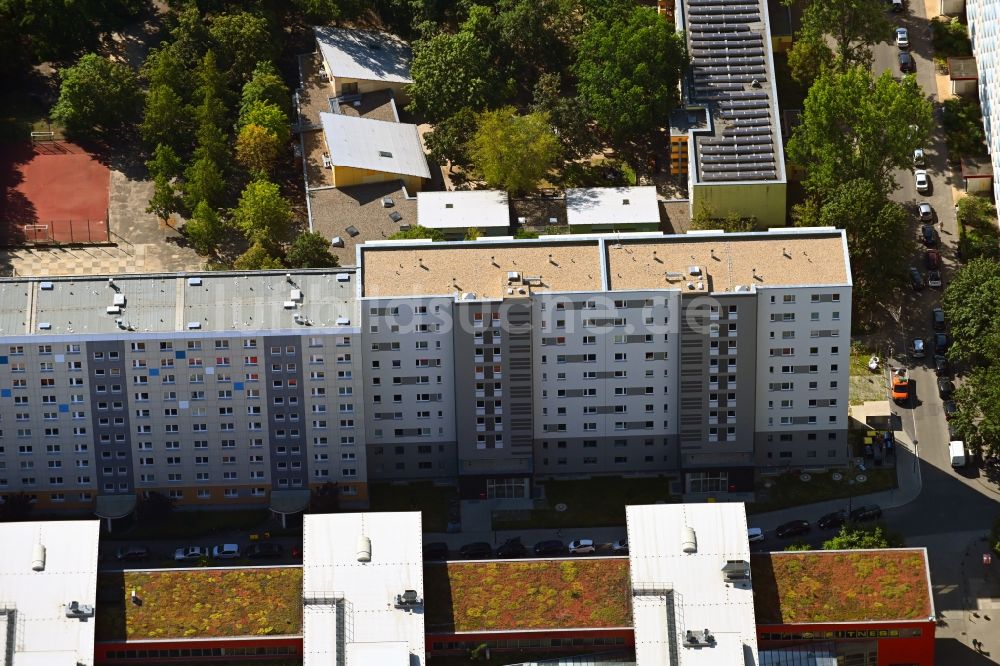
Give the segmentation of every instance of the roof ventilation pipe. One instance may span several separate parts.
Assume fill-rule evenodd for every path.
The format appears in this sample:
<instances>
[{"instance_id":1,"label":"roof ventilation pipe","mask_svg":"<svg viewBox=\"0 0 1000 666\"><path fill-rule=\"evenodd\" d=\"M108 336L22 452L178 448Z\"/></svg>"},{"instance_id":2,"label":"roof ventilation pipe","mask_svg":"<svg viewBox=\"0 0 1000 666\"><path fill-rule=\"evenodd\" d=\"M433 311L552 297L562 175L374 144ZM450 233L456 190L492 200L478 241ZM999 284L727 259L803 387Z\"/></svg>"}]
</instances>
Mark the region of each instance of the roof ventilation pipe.
<instances>
[{"instance_id":1,"label":"roof ventilation pipe","mask_svg":"<svg viewBox=\"0 0 1000 666\"><path fill-rule=\"evenodd\" d=\"M369 537L362 535L358 537L357 544L357 561L366 563L371 561L371 541Z\"/></svg>"},{"instance_id":2,"label":"roof ventilation pipe","mask_svg":"<svg viewBox=\"0 0 1000 666\"><path fill-rule=\"evenodd\" d=\"M46 549L44 545L40 543L34 545L32 552L32 570L38 572L44 571L46 564Z\"/></svg>"},{"instance_id":3,"label":"roof ventilation pipe","mask_svg":"<svg viewBox=\"0 0 1000 666\"><path fill-rule=\"evenodd\" d=\"M681 545L683 553L692 554L697 552L697 542L695 530L688 526L684 526L681 531Z\"/></svg>"}]
</instances>

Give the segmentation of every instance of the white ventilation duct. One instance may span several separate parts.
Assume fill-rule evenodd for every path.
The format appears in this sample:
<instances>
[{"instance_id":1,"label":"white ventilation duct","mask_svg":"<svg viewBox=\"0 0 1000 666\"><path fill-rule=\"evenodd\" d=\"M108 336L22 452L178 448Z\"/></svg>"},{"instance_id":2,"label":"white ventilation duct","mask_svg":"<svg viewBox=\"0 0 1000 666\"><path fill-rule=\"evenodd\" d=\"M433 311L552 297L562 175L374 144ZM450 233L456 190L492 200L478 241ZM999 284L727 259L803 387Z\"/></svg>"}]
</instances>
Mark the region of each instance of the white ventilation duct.
<instances>
[{"instance_id":1,"label":"white ventilation duct","mask_svg":"<svg viewBox=\"0 0 1000 666\"><path fill-rule=\"evenodd\" d=\"M692 554L697 552L697 542L695 530L688 526L684 526L681 531L681 541L682 551L685 553Z\"/></svg>"},{"instance_id":2,"label":"white ventilation duct","mask_svg":"<svg viewBox=\"0 0 1000 666\"><path fill-rule=\"evenodd\" d=\"M363 535L358 537L357 544L357 560L360 562L371 562L371 541L369 537Z\"/></svg>"},{"instance_id":3,"label":"white ventilation duct","mask_svg":"<svg viewBox=\"0 0 1000 666\"><path fill-rule=\"evenodd\" d=\"M44 571L46 563L46 549L44 545L40 543L34 545L32 553L32 570L38 572Z\"/></svg>"}]
</instances>

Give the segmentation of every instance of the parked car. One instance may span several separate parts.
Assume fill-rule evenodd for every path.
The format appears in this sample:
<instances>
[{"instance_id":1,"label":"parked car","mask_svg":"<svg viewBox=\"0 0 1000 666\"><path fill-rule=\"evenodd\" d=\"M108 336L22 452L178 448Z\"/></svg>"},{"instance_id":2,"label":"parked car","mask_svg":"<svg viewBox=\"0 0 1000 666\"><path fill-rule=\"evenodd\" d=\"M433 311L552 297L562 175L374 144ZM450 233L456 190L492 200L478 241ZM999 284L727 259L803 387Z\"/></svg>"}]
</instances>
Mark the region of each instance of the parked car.
<instances>
[{"instance_id":1,"label":"parked car","mask_svg":"<svg viewBox=\"0 0 1000 666\"><path fill-rule=\"evenodd\" d=\"M777 527L775 531L778 538L785 538L805 534L811 532L811 527L809 522L804 520L794 520L785 523Z\"/></svg>"},{"instance_id":2,"label":"parked car","mask_svg":"<svg viewBox=\"0 0 1000 666\"><path fill-rule=\"evenodd\" d=\"M447 560L449 556L449 548L447 543L443 542L433 542L423 545L423 561L438 561Z\"/></svg>"},{"instance_id":3,"label":"parked car","mask_svg":"<svg viewBox=\"0 0 1000 666\"><path fill-rule=\"evenodd\" d=\"M460 556L464 559L487 559L493 557L493 550L491 545L486 542L473 542L462 546L459 551Z\"/></svg>"},{"instance_id":4,"label":"parked car","mask_svg":"<svg viewBox=\"0 0 1000 666\"><path fill-rule=\"evenodd\" d=\"M943 285L941 274L939 270L932 270L927 272L927 285L933 288L941 288Z\"/></svg>"},{"instance_id":5,"label":"parked car","mask_svg":"<svg viewBox=\"0 0 1000 666\"><path fill-rule=\"evenodd\" d=\"M941 265L941 255L937 250L929 249L924 250L924 264L927 269L939 269Z\"/></svg>"},{"instance_id":6,"label":"parked car","mask_svg":"<svg viewBox=\"0 0 1000 666\"><path fill-rule=\"evenodd\" d=\"M629 550L627 538L623 538L618 540L612 544L612 550L614 554L619 555L629 555Z\"/></svg>"},{"instance_id":7,"label":"parked car","mask_svg":"<svg viewBox=\"0 0 1000 666\"><path fill-rule=\"evenodd\" d=\"M116 553L116 559L123 561L139 561L148 559L150 556L150 552L148 548L144 546L123 546L118 549Z\"/></svg>"},{"instance_id":8,"label":"parked car","mask_svg":"<svg viewBox=\"0 0 1000 666\"><path fill-rule=\"evenodd\" d=\"M939 354L935 354L934 359L935 374L939 376L946 376L950 374L950 364L946 356Z\"/></svg>"},{"instance_id":9,"label":"parked car","mask_svg":"<svg viewBox=\"0 0 1000 666\"><path fill-rule=\"evenodd\" d=\"M954 392L955 386L952 381L945 377L939 377L937 380L937 384L939 395L941 398L946 400L950 398Z\"/></svg>"},{"instance_id":10,"label":"parked car","mask_svg":"<svg viewBox=\"0 0 1000 666\"><path fill-rule=\"evenodd\" d=\"M914 172L915 184L916 190L921 193L929 191L930 186L928 172L923 169L919 169ZM910 56L906 52L899 55Z\"/></svg>"},{"instance_id":11,"label":"parked car","mask_svg":"<svg viewBox=\"0 0 1000 666\"><path fill-rule=\"evenodd\" d=\"M890 4L892 12L899 13L903 12L905 8L903 0L891 0Z\"/></svg>"},{"instance_id":12,"label":"parked car","mask_svg":"<svg viewBox=\"0 0 1000 666\"><path fill-rule=\"evenodd\" d=\"M895 39L897 47L901 49L905 49L909 47L908 32L905 27L897 27L895 31Z\"/></svg>"},{"instance_id":13,"label":"parked car","mask_svg":"<svg viewBox=\"0 0 1000 666\"><path fill-rule=\"evenodd\" d=\"M848 515L846 510L839 510L827 514L821 517L817 522L818 526L822 529L833 529L838 528L847 522Z\"/></svg>"},{"instance_id":14,"label":"parked car","mask_svg":"<svg viewBox=\"0 0 1000 666\"><path fill-rule=\"evenodd\" d=\"M764 532L762 528L754 527L749 527L747 531L748 541L750 543L763 542L765 538Z\"/></svg>"},{"instance_id":15,"label":"parked car","mask_svg":"<svg viewBox=\"0 0 1000 666\"><path fill-rule=\"evenodd\" d=\"M176 548L174 555L174 560L180 562L196 562L207 558L209 554L207 548L199 546L186 546L188 547Z\"/></svg>"},{"instance_id":16,"label":"parked car","mask_svg":"<svg viewBox=\"0 0 1000 666\"><path fill-rule=\"evenodd\" d=\"M933 210L929 202L920 202L918 205L918 213L919 219L923 222L932 222L934 217Z\"/></svg>"},{"instance_id":17,"label":"parked car","mask_svg":"<svg viewBox=\"0 0 1000 666\"><path fill-rule=\"evenodd\" d=\"M899 69L901 73L909 73L915 71L915 64L911 55L905 51L900 51L898 55Z\"/></svg>"},{"instance_id":18,"label":"parked car","mask_svg":"<svg viewBox=\"0 0 1000 666\"><path fill-rule=\"evenodd\" d=\"M216 559L236 559L240 557L241 553L239 545L235 544L223 544L213 547L212 552L212 557Z\"/></svg>"},{"instance_id":19,"label":"parked car","mask_svg":"<svg viewBox=\"0 0 1000 666\"><path fill-rule=\"evenodd\" d=\"M948 441L958 441L963 439L961 434L957 430L955 426L952 422L948 422L947 426L948 430Z\"/></svg>"},{"instance_id":20,"label":"parked car","mask_svg":"<svg viewBox=\"0 0 1000 666\"><path fill-rule=\"evenodd\" d=\"M945 400L943 404L943 409L946 421L950 421L955 415L957 411L957 403L953 400Z\"/></svg>"},{"instance_id":21,"label":"parked car","mask_svg":"<svg viewBox=\"0 0 1000 666\"><path fill-rule=\"evenodd\" d=\"M913 157L913 162L914 166L919 167L924 167L926 162L924 150L922 148L918 148L914 150Z\"/></svg>"},{"instance_id":22,"label":"parked car","mask_svg":"<svg viewBox=\"0 0 1000 666\"><path fill-rule=\"evenodd\" d=\"M593 540L589 539L579 539L569 542L567 547L570 554L591 554L597 551Z\"/></svg>"},{"instance_id":23,"label":"parked car","mask_svg":"<svg viewBox=\"0 0 1000 666\"><path fill-rule=\"evenodd\" d=\"M939 332L944 331L946 324L944 309L939 306L932 309L931 314L932 324L933 330Z\"/></svg>"},{"instance_id":24,"label":"parked car","mask_svg":"<svg viewBox=\"0 0 1000 666\"><path fill-rule=\"evenodd\" d=\"M915 290L921 290L925 287L923 275L915 266L910 266L908 270L911 283L911 287Z\"/></svg>"},{"instance_id":25,"label":"parked car","mask_svg":"<svg viewBox=\"0 0 1000 666\"><path fill-rule=\"evenodd\" d=\"M284 550L281 544L270 542L252 543L244 553L247 558L256 559L280 558L284 554Z\"/></svg>"},{"instance_id":26,"label":"parked car","mask_svg":"<svg viewBox=\"0 0 1000 666\"><path fill-rule=\"evenodd\" d=\"M527 554L527 548L524 546L519 537L515 537L507 540L497 548L496 555L501 558L524 558Z\"/></svg>"},{"instance_id":27,"label":"parked car","mask_svg":"<svg viewBox=\"0 0 1000 666\"><path fill-rule=\"evenodd\" d=\"M905 405L909 399L909 394L910 388L908 375L908 371L904 368L900 368L895 371L892 376L891 394L894 401L898 404Z\"/></svg>"},{"instance_id":28,"label":"parked car","mask_svg":"<svg viewBox=\"0 0 1000 666\"><path fill-rule=\"evenodd\" d=\"M921 225L920 236L920 240L922 244L929 247L937 245L938 241L938 233L932 224L925 223Z\"/></svg>"},{"instance_id":29,"label":"parked car","mask_svg":"<svg viewBox=\"0 0 1000 666\"><path fill-rule=\"evenodd\" d=\"M850 520L853 522L859 522L877 520L881 518L882 514L881 508L877 505L864 505L855 509L850 512Z\"/></svg>"},{"instance_id":30,"label":"parked car","mask_svg":"<svg viewBox=\"0 0 1000 666\"><path fill-rule=\"evenodd\" d=\"M926 357L926 349L924 340L921 338L914 338L911 342L909 350L909 354L914 358L918 359Z\"/></svg>"},{"instance_id":31,"label":"parked car","mask_svg":"<svg viewBox=\"0 0 1000 666\"><path fill-rule=\"evenodd\" d=\"M564 555L566 551L565 545L561 541L555 540L547 540L536 543L533 549L534 555L538 556Z\"/></svg>"},{"instance_id":32,"label":"parked car","mask_svg":"<svg viewBox=\"0 0 1000 666\"><path fill-rule=\"evenodd\" d=\"M937 354L945 354L950 344L950 337L945 333L939 332L934 334L934 352Z\"/></svg>"}]
</instances>

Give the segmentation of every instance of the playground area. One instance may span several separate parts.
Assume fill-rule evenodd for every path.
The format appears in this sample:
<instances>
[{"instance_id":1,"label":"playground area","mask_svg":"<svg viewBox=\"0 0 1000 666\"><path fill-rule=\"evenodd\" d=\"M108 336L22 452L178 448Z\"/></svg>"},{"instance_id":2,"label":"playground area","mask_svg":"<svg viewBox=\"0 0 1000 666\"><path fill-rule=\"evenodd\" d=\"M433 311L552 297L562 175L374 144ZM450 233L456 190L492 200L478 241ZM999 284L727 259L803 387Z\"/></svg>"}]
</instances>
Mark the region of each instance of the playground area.
<instances>
[{"instance_id":1,"label":"playground area","mask_svg":"<svg viewBox=\"0 0 1000 666\"><path fill-rule=\"evenodd\" d=\"M72 143L53 138L50 133L34 133L42 136L32 136L32 141L4 146L0 152L0 179L4 192L0 207L0 246L46 245L87 245L109 243L108 219L110 170L82 148Z\"/></svg>"}]
</instances>

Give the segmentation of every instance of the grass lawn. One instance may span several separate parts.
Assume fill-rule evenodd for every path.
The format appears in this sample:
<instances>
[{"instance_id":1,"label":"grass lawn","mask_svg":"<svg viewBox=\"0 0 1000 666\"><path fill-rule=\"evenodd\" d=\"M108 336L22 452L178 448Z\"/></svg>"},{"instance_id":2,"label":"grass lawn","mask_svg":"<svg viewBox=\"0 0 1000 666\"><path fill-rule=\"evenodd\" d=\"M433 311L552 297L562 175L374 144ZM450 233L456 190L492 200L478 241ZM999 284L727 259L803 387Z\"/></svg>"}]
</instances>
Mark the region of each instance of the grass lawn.
<instances>
[{"instance_id":1,"label":"grass lawn","mask_svg":"<svg viewBox=\"0 0 1000 666\"><path fill-rule=\"evenodd\" d=\"M165 520L154 523L143 522L140 518L134 526L116 530L109 535L102 535L102 539L111 540L142 540L199 538L226 531L251 531L262 527L270 518L270 513L265 509L241 509L243 510L200 511L175 510Z\"/></svg>"},{"instance_id":2,"label":"grass lawn","mask_svg":"<svg viewBox=\"0 0 1000 666\"><path fill-rule=\"evenodd\" d=\"M459 631L529 630L586 627L591 628L631 627L631 596L629 580L629 562L626 557L502 562L429 564L424 567L424 589L427 609L426 628L428 632Z\"/></svg>"},{"instance_id":3,"label":"grass lawn","mask_svg":"<svg viewBox=\"0 0 1000 666\"><path fill-rule=\"evenodd\" d=\"M872 372L868 367L868 362L873 350L864 347L855 342L851 345L850 368L850 404L855 405L870 401L887 399L885 373L881 365L879 372ZM884 355L874 351L881 359Z\"/></svg>"},{"instance_id":4,"label":"grass lawn","mask_svg":"<svg viewBox=\"0 0 1000 666\"><path fill-rule=\"evenodd\" d=\"M448 500L458 496L456 488L436 486L428 482L397 485L385 483L373 483L369 484L370 502L370 511L422 511L422 528L424 532L446 532L448 513Z\"/></svg>"},{"instance_id":5,"label":"grass lawn","mask_svg":"<svg viewBox=\"0 0 1000 666\"><path fill-rule=\"evenodd\" d=\"M670 494L670 477L646 477L636 478L614 477L595 477L582 480L544 480L545 496L544 506L528 511L495 511L493 517L493 530L504 530L535 528L588 527L612 527L625 525L625 507L630 504L652 504L658 501L673 502L679 500ZM566 511L556 511L555 506L565 503Z\"/></svg>"},{"instance_id":6,"label":"grass lawn","mask_svg":"<svg viewBox=\"0 0 1000 666\"><path fill-rule=\"evenodd\" d=\"M165 638L300 635L302 627L302 567L283 568L197 569L178 571L128 571L98 575L98 587L102 600L117 594L121 604L104 603L97 617L96 640L132 640ZM130 603L131 590L136 591L140 604Z\"/></svg>"},{"instance_id":7,"label":"grass lawn","mask_svg":"<svg viewBox=\"0 0 1000 666\"><path fill-rule=\"evenodd\" d=\"M62 138L62 127L56 124L48 122L46 109L22 91L7 91L0 94L0 129L0 144L26 142L30 140L30 131L52 131L56 133L56 138Z\"/></svg>"},{"instance_id":8,"label":"grass lawn","mask_svg":"<svg viewBox=\"0 0 1000 666\"><path fill-rule=\"evenodd\" d=\"M751 556L755 612L757 624L780 624L805 622L884 621L926 618L932 613L923 552L915 550L865 550L842 552L781 552Z\"/></svg>"},{"instance_id":9,"label":"grass lawn","mask_svg":"<svg viewBox=\"0 0 1000 666\"><path fill-rule=\"evenodd\" d=\"M747 514L772 511L812 503L872 493L896 487L896 472L894 467L888 468L867 468L863 473L868 479L862 483L848 484L848 479L852 479L862 472L855 471L850 475L844 470L835 470L825 473L811 473L810 481L801 481L799 475L790 473L765 479L773 484L770 488L758 487L757 496L765 498L747 505ZM838 471L844 476L840 481L834 481L831 474Z\"/></svg>"}]
</instances>

